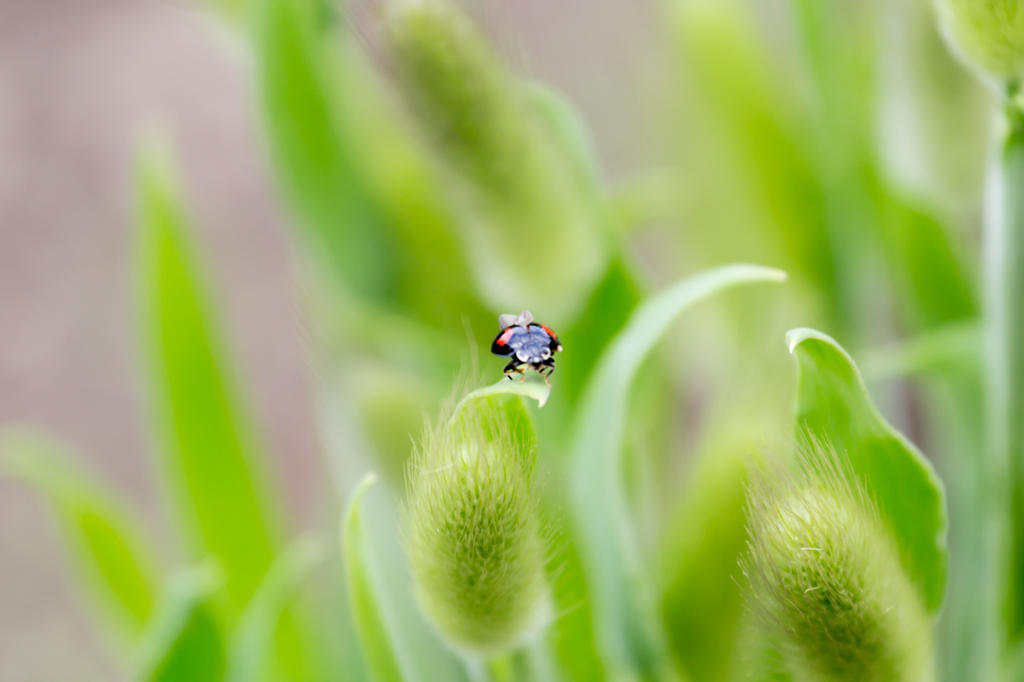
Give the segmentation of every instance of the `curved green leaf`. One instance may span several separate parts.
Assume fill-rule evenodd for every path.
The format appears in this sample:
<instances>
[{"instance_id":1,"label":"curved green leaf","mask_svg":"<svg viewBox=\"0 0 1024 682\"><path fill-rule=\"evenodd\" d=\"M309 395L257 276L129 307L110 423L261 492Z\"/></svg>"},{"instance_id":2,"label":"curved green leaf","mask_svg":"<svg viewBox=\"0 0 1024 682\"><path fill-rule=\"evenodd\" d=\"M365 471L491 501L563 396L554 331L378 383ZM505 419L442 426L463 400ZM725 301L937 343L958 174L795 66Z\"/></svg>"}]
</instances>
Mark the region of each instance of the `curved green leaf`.
<instances>
[{"instance_id":1,"label":"curved green leaf","mask_svg":"<svg viewBox=\"0 0 1024 682\"><path fill-rule=\"evenodd\" d=\"M944 487L930 463L911 442L886 422L872 402L855 363L841 346L830 337L812 329L801 328L789 331L786 339L799 367L797 414L798 427L805 434L831 444L840 452L846 452L853 472L867 485L878 505L881 514L895 535L904 567L920 591L924 603L930 612L937 612L943 603L947 574L947 514Z\"/></svg>"},{"instance_id":2,"label":"curved green leaf","mask_svg":"<svg viewBox=\"0 0 1024 682\"><path fill-rule=\"evenodd\" d=\"M5 429L0 435L0 474L21 479L38 489L54 506L60 517L82 573L103 609L109 611L116 624L122 626L130 638L138 637L154 609L158 580L152 548L143 540L144 534L134 521L136 516L118 496L76 466L62 444L47 436L25 429Z\"/></svg>"},{"instance_id":3,"label":"curved green leaf","mask_svg":"<svg viewBox=\"0 0 1024 682\"><path fill-rule=\"evenodd\" d=\"M225 682L258 682L265 679L265 671L272 662L276 635L282 619L288 612L288 606L304 580L323 559L325 554L322 541L313 536L305 536L297 540L283 551L273 562L242 616L232 637L229 666Z\"/></svg>"},{"instance_id":4,"label":"curved green leaf","mask_svg":"<svg viewBox=\"0 0 1024 682\"><path fill-rule=\"evenodd\" d=\"M472 400L503 394L518 395L536 400L540 408L546 404L552 387L537 376L530 374L519 380L505 378L494 384L475 390L464 397L455 407L452 418L453 420L468 403Z\"/></svg>"},{"instance_id":5,"label":"curved green leaf","mask_svg":"<svg viewBox=\"0 0 1024 682\"><path fill-rule=\"evenodd\" d=\"M643 566L621 479L621 453L630 386L641 364L677 316L693 304L724 289L744 283L785 281L785 272L754 265L729 265L700 273L669 288L641 305L602 356L583 395L572 451L572 504L578 530L579 547L594 611L599 651L612 678L623 676L633 679L671 679L673 675L650 581Z\"/></svg>"},{"instance_id":6,"label":"curved green leaf","mask_svg":"<svg viewBox=\"0 0 1024 682\"><path fill-rule=\"evenodd\" d=\"M360 507L363 496L376 479L376 474L371 472L363 480L352 495L341 524L341 539L344 555L352 614L357 631L372 678L377 682L401 682L414 679L409 673L413 668L400 657L400 649L396 650L394 633L387 625L374 582L375 572L360 517Z\"/></svg>"},{"instance_id":7,"label":"curved green leaf","mask_svg":"<svg viewBox=\"0 0 1024 682\"><path fill-rule=\"evenodd\" d=\"M168 473L177 512L194 557L213 554L226 570L229 613L236 617L246 605L273 559L273 529L253 435L231 384L224 353L216 335L205 287L187 242L186 225L166 151L150 146L143 150L138 171L139 215L139 250L137 256L144 357L148 362L152 414L163 463Z\"/></svg>"},{"instance_id":8,"label":"curved green leaf","mask_svg":"<svg viewBox=\"0 0 1024 682\"><path fill-rule=\"evenodd\" d=\"M215 603L216 596L224 584L224 573L215 560L208 560L196 566L177 571L169 578L161 601L140 643L137 654L137 679L143 682L221 682L226 668L226 654L222 628Z\"/></svg>"}]
</instances>

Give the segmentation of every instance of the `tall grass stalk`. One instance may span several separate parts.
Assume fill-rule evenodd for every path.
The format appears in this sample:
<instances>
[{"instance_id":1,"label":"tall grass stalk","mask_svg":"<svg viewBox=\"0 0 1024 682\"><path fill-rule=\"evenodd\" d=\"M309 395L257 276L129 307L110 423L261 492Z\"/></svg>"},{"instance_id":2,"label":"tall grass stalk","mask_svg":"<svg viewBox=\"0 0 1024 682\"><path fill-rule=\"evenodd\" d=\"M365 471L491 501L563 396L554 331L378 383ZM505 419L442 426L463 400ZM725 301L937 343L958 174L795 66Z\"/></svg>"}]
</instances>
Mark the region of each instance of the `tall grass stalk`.
<instances>
[{"instance_id":1,"label":"tall grass stalk","mask_svg":"<svg viewBox=\"0 0 1024 682\"><path fill-rule=\"evenodd\" d=\"M978 608L985 609L986 617L979 619L989 633L978 635L980 679L993 679L999 656L999 644L1006 636L1013 640L1024 624L1024 614L1020 606L1024 591L1018 583L1024 567L1024 548L1020 531L1024 525L1024 352L1024 114L1011 96L1005 106L1004 129L988 179L984 236L986 316L985 339L986 348L985 389L987 424L987 455L982 465L979 495L984 504L980 532L985 540L986 572L977 583L987 594L978 595ZM1001 595L997 590L1004 585L1006 592ZM1006 632L999 633L1003 622Z\"/></svg>"}]
</instances>

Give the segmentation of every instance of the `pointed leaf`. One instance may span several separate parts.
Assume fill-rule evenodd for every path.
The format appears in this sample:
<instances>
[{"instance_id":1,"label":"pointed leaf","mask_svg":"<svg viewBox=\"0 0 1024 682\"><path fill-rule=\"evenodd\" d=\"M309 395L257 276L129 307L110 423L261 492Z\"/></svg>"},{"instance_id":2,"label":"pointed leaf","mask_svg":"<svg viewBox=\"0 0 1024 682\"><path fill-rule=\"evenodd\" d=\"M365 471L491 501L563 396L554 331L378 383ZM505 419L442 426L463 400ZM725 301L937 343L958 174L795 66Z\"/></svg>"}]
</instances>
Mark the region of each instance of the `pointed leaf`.
<instances>
[{"instance_id":1,"label":"pointed leaf","mask_svg":"<svg viewBox=\"0 0 1024 682\"><path fill-rule=\"evenodd\" d=\"M81 571L103 609L109 611L114 621L133 639L140 634L154 607L158 582L153 551L144 540L143 532L135 522L136 514L115 494L76 466L62 444L42 434L27 430L9 429L0 434L0 474L18 478L34 486L53 504L61 519Z\"/></svg>"},{"instance_id":2,"label":"pointed leaf","mask_svg":"<svg viewBox=\"0 0 1024 682\"><path fill-rule=\"evenodd\" d=\"M215 561L209 560L197 566L178 571L169 578L163 597L140 644L137 656L138 681L146 682L221 682L225 669L225 647L215 599L224 582L223 572Z\"/></svg>"},{"instance_id":3,"label":"pointed leaf","mask_svg":"<svg viewBox=\"0 0 1024 682\"><path fill-rule=\"evenodd\" d=\"M930 463L912 443L884 420L873 403L854 362L842 347L830 337L815 330L801 328L788 331L787 340L799 368L797 413L798 427L806 434L832 444L838 452L847 454L853 471L873 494L882 516L895 535L904 567L919 589L925 606L934 613L942 606L947 575L947 514L944 487Z\"/></svg>"},{"instance_id":4,"label":"pointed leaf","mask_svg":"<svg viewBox=\"0 0 1024 682\"><path fill-rule=\"evenodd\" d=\"M670 287L641 305L601 357L583 396L572 449L572 502L579 534L579 547L594 611L599 650L612 677L622 674L644 679L665 679L670 672L665 636L660 624L650 578L644 570L621 479L621 458L629 389L641 364L678 315L692 305L724 289L744 283L785 281L785 272L755 265L729 265L697 274Z\"/></svg>"},{"instance_id":5,"label":"pointed leaf","mask_svg":"<svg viewBox=\"0 0 1024 682\"><path fill-rule=\"evenodd\" d=\"M253 436L232 387L207 300L206 290L187 244L185 222L166 157L151 146L143 151L139 171L139 235L138 268L144 351L148 365L153 415L162 460L168 473L180 523L186 534L193 556L212 554L222 563L227 575L228 606L233 615L240 613L261 580L273 556L272 527Z\"/></svg>"}]
</instances>

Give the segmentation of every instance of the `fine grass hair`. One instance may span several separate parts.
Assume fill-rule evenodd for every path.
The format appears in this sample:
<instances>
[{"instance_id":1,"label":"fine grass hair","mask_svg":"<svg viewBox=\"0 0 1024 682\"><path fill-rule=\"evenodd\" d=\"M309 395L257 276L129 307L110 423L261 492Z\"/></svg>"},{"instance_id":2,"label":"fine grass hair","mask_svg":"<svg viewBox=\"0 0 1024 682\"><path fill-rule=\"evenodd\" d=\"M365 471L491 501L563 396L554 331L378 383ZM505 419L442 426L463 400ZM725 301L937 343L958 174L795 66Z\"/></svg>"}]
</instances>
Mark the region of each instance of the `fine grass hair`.
<instances>
[{"instance_id":1,"label":"fine grass hair","mask_svg":"<svg viewBox=\"0 0 1024 682\"><path fill-rule=\"evenodd\" d=\"M756 623L770 636L780 641L782 662L794 678L851 682L924 682L933 679L931 625L917 593L901 566L895 542L870 498L849 470L845 460L828 445L813 442L797 447L792 469L775 462L756 467L748 490L749 555L742 566L750 581L748 602Z\"/></svg>"},{"instance_id":2,"label":"fine grass hair","mask_svg":"<svg viewBox=\"0 0 1024 682\"><path fill-rule=\"evenodd\" d=\"M1024 0L935 0L945 36L962 59L987 75L1004 82L1018 81L1024 69Z\"/></svg>"},{"instance_id":3,"label":"fine grass hair","mask_svg":"<svg viewBox=\"0 0 1024 682\"><path fill-rule=\"evenodd\" d=\"M421 607L452 648L465 655L487 658L514 649L540 632L550 619L551 609L545 574L547 543L542 527L534 481L534 452L515 437L506 412L495 399L474 400L453 417L450 410L418 443L407 471L407 502L405 512L405 542Z\"/></svg>"}]
</instances>

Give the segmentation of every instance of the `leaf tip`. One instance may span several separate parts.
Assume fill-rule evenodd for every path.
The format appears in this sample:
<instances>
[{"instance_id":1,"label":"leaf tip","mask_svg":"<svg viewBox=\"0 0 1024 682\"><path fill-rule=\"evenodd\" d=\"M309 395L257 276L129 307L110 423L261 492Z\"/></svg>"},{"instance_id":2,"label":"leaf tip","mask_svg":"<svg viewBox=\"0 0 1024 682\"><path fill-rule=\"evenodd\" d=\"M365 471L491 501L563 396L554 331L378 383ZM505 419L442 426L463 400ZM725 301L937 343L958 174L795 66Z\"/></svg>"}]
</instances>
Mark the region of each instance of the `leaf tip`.
<instances>
[{"instance_id":1,"label":"leaf tip","mask_svg":"<svg viewBox=\"0 0 1024 682\"><path fill-rule=\"evenodd\" d=\"M821 341L839 348L839 344L831 337L821 332L811 328L801 327L789 330L786 334L787 344L789 352L793 354L798 346L804 342L811 339Z\"/></svg>"},{"instance_id":2,"label":"leaf tip","mask_svg":"<svg viewBox=\"0 0 1024 682\"><path fill-rule=\"evenodd\" d=\"M374 471L369 471L362 479L353 492L351 498L350 507L355 507L360 503L361 499L366 492L378 479L378 474Z\"/></svg>"}]
</instances>

